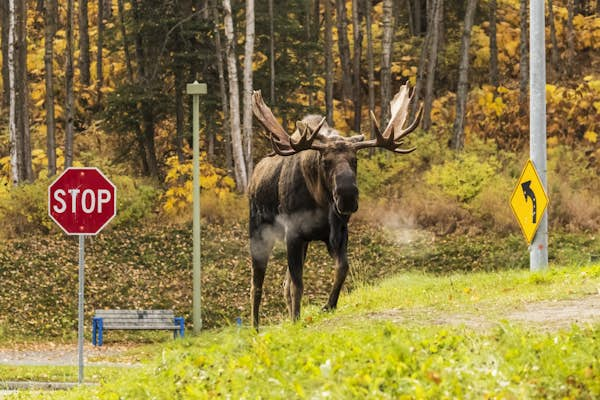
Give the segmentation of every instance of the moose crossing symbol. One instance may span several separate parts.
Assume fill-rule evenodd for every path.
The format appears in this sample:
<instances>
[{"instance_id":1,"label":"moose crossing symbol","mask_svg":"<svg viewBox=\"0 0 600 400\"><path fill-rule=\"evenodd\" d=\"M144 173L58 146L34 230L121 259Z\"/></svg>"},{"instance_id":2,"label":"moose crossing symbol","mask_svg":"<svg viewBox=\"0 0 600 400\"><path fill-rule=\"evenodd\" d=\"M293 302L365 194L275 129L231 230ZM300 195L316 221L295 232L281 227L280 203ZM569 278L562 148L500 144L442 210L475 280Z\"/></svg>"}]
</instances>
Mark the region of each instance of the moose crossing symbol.
<instances>
[{"instance_id":1,"label":"moose crossing symbol","mask_svg":"<svg viewBox=\"0 0 600 400\"><path fill-rule=\"evenodd\" d=\"M519 180L512 194L510 201L510 205L528 244L531 244L548 203L548 198L538 174L531 160L528 160L522 172Z\"/></svg>"}]
</instances>

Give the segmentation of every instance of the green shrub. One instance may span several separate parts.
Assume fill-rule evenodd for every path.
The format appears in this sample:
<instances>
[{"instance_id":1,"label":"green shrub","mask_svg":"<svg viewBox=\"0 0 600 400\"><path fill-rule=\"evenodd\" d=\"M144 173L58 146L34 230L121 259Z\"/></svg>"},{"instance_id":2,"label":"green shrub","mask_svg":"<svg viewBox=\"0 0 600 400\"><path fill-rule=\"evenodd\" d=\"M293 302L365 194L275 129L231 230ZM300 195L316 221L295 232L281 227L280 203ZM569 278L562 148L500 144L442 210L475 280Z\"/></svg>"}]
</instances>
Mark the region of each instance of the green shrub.
<instances>
[{"instance_id":1,"label":"green shrub","mask_svg":"<svg viewBox=\"0 0 600 400\"><path fill-rule=\"evenodd\" d=\"M484 160L474 153L468 153L464 152L458 154L455 158L433 166L424 176L425 181L429 184L439 188L442 192L455 198L459 201L468 203L476 197L482 190L484 186L490 184L500 168L500 164L495 155Z\"/></svg>"},{"instance_id":2,"label":"green shrub","mask_svg":"<svg viewBox=\"0 0 600 400\"><path fill-rule=\"evenodd\" d=\"M24 184L14 187L6 184L0 192L0 219L3 223L0 232L2 237L14 237L38 233L49 233L54 224L48 216L47 203L47 196L50 180L45 178L41 178L33 183Z\"/></svg>"},{"instance_id":3,"label":"green shrub","mask_svg":"<svg viewBox=\"0 0 600 400\"><path fill-rule=\"evenodd\" d=\"M129 225L152 219L157 213L156 209L159 195L159 190L154 186L141 180L137 180L128 176L118 175L110 178L117 188L117 214L111 225L115 227L123 225Z\"/></svg>"}]
</instances>

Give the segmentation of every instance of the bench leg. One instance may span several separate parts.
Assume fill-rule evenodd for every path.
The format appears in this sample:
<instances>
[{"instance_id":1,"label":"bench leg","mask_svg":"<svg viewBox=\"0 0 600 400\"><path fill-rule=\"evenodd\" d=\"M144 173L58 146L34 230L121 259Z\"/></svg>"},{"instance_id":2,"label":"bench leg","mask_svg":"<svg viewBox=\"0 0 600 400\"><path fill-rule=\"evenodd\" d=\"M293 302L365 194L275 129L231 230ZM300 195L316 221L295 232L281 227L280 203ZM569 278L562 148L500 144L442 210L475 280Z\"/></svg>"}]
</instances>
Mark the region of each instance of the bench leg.
<instances>
[{"instance_id":1,"label":"bench leg","mask_svg":"<svg viewBox=\"0 0 600 400\"><path fill-rule=\"evenodd\" d=\"M100 348L103 344L103 320L102 318L98 318L97 324L98 336L98 345Z\"/></svg>"},{"instance_id":2,"label":"bench leg","mask_svg":"<svg viewBox=\"0 0 600 400\"><path fill-rule=\"evenodd\" d=\"M96 345L96 318L93 318L92 323L92 343L95 347Z\"/></svg>"},{"instance_id":3,"label":"bench leg","mask_svg":"<svg viewBox=\"0 0 600 400\"><path fill-rule=\"evenodd\" d=\"M178 317L174 318L174 323L179 326L179 330L177 331L176 329L174 332L174 338L177 338L178 334L182 339L184 336L184 332L185 328L184 323L184 318L182 317Z\"/></svg>"}]
</instances>

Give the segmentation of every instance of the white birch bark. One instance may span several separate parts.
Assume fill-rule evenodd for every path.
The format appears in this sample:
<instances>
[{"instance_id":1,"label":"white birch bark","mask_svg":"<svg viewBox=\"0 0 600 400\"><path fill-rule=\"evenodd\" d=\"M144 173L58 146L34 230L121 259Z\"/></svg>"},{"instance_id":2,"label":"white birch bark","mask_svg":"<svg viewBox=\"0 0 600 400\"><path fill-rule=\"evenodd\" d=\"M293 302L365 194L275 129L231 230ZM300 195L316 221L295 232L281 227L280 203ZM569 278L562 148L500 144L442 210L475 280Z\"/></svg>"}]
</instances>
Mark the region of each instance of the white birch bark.
<instances>
[{"instance_id":1,"label":"white birch bark","mask_svg":"<svg viewBox=\"0 0 600 400\"><path fill-rule=\"evenodd\" d=\"M252 175L253 166L252 153L252 127L253 117L251 100L253 88L253 57L254 49L255 27L254 0L246 0L246 34L244 62L243 81L243 120L244 142L244 155L246 163L246 169L248 178Z\"/></svg>"},{"instance_id":2,"label":"white birch bark","mask_svg":"<svg viewBox=\"0 0 600 400\"><path fill-rule=\"evenodd\" d=\"M234 35L232 14L230 0L223 0L223 4L226 41L226 53L229 84L230 110L231 135L232 145L232 152L234 163L234 173L237 187L239 191L246 191L247 187L247 176L241 135L240 118L239 89L236 60L234 48Z\"/></svg>"},{"instance_id":3,"label":"white birch bark","mask_svg":"<svg viewBox=\"0 0 600 400\"><path fill-rule=\"evenodd\" d=\"M19 151L16 121L16 103L15 70L16 17L15 0L8 0L9 23L8 42L8 59L9 81L9 127L10 149L10 157L11 175L13 184L16 186L19 182L18 155Z\"/></svg>"}]
</instances>

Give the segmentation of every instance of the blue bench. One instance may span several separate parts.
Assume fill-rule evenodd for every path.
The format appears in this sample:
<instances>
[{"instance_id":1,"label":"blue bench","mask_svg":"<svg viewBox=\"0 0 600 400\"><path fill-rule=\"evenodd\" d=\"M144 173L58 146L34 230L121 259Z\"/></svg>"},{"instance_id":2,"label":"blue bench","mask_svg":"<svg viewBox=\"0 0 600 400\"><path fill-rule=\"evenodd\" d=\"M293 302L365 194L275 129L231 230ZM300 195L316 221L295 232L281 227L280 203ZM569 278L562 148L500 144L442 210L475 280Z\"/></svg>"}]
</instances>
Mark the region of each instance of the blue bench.
<instances>
[{"instance_id":1,"label":"blue bench","mask_svg":"<svg viewBox=\"0 0 600 400\"><path fill-rule=\"evenodd\" d=\"M92 321L92 342L94 346L102 346L103 342L104 330L167 330L172 331L175 338L184 336L184 317L175 317L173 310L96 310L95 315Z\"/></svg>"}]
</instances>

